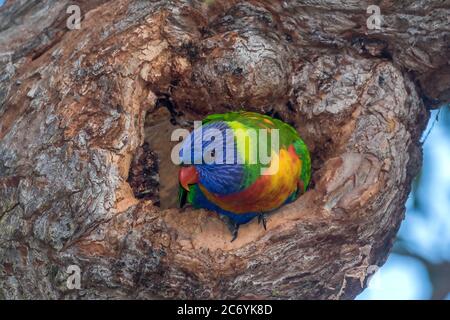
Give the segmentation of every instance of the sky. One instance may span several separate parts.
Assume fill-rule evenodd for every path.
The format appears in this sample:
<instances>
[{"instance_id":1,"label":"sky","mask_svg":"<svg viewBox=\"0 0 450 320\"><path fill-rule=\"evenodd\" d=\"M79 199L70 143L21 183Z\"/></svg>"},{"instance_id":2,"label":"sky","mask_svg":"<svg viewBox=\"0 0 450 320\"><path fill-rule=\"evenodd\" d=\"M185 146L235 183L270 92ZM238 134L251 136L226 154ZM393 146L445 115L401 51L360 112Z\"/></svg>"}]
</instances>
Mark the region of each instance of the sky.
<instances>
[{"instance_id":1,"label":"sky","mask_svg":"<svg viewBox=\"0 0 450 320\"><path fill-rule=\"evenodd\" d=\"M443 121L436 121L424 145L424 164L421 185L418 191L423 194L425 213L421 214L414 209L411 196L407 203L407 210L405 219L401 226L399 233L404 239L408 239L411 250L432 261L437 262L444 260L450 260L450 168L450 130L446 129ZM426 269L422 263L412 258L391 254L386 262L372 278L368 288L357 299L429 299L431 295L431 287ZM433 111L425 135L431 128L438 111ZM446 298L450 299L450 295Z\"/></svg>"}]
</instances>

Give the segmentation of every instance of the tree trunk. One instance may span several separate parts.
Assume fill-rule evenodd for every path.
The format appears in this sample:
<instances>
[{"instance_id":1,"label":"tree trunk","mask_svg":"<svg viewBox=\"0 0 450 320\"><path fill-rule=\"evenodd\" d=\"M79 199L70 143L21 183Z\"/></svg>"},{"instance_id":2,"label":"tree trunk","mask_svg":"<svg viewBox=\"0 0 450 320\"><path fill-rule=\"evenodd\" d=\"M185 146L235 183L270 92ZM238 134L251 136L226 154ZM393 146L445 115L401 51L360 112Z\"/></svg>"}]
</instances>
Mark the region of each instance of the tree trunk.
<instances>
[{"instance_id":1,"label":"tree trunk","mask_svg":"<svg viewBox=\"0 0 450 320\"><path fill-rule=\"evenodd\" d=\"M308 1L128 0L104 1L9 0L0 12L0 298L189 298L350 299L362 291L371 273L386 260L404 214L411 183L421 166L421 135L429 118L427 109L450 101L449 1ZM313 160L313 182L307 194L269 217L267 232L254 221L242 227L238 239L231 243L229 230L213 212L174 208L173 193L177 175L168 160L170 131L175 127L187 127L207 114L240 109L252 110L276 116L294 125L309 146ZM368 30L366 8L371 4L379 4L383 18L380 30ZM79 5L83 16L80 30L66 28L68 4ZM66 284L70 264L81 268L81 289L70 289Z\"/></svg>"}]
</instances>

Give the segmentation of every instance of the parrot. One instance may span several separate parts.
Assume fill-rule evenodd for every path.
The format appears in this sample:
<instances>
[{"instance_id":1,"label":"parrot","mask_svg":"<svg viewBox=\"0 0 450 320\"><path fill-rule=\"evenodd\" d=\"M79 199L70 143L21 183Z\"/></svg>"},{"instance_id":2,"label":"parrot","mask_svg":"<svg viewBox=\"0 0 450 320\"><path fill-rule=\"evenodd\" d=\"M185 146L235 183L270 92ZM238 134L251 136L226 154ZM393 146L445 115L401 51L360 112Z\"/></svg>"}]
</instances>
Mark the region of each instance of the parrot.
<instances>
[{"instance_id":1,"label":"parrot","mask_svg":"<svg viewBox=\"0 0 450 320\"><path fill-rule=\"evenodd\" d=\"M297 132L291 125L270 116L248 111L235 111L222 114L213 114L208 116L201 122L201 126L195 129L180 143L179 156L180 169L178 174L179 186L178 201L181 209L187 204L197 209L203 208L214 212L224 217L232 235L232 242L237 238L239 227L257 217L260 224L266 229L266 215L275 211L284 205L294 201L307 190L311 176L311 160L308 148ZM261 158L266 159L263 164Z\"/></svg>"}]
</instances>

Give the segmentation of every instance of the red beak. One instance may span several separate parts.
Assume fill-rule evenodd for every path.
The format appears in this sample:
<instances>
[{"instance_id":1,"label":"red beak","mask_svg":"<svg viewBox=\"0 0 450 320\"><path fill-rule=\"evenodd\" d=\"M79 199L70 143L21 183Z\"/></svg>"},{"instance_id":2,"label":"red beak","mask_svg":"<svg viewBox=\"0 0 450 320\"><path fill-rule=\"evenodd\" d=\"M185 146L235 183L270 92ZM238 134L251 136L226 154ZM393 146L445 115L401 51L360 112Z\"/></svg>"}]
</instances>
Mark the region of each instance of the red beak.
<instances>
[{"instance_id":1,"label":"red beak","mask_svg":"<svg viewBox=\"0 0 450 320\"><path fill-rule=\"evenodd\" d=\"M190 166L186 167L181 167L180 171L179 172L179 181L181 185L185 190L189 191L189 186L190 184L194 184L198 182L198 173L194 166Z\"/></svg>"}]
</instances>

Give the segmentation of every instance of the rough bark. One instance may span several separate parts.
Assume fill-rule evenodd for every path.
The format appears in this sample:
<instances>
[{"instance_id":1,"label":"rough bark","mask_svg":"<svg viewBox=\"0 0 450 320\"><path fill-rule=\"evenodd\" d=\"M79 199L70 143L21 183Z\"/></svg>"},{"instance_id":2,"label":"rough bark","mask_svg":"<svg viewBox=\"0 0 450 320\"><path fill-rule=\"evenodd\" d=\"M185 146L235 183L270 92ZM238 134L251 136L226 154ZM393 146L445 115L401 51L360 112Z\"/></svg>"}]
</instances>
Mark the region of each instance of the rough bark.
<instances>
[{"instance_id":1,"label":"rough bark","mask_svg":"<svg viewBox=\"0 0 450 320\"><path fill-rule=\"evenodd\" d=\"M384 17L382 31L367 30L367 1L142 1L72 1L80 6L83 14L82 29L70 31L66 27L68 1L9 1L0 11L0 298L264 298L349 299L362 291L371 272L385 261L400 224L412 180L421 165L421 135L428 117L428 109L450 100L449 1L377 1ZM241 228L239 238L231 244L228 230L215 214L200 210L159 209L154 198L138 196L130 186L149 182L130 180L143 167L154 174L141 146L147 141L146 147L165 157L164 135L153 135L158 125L189 127L190 122L209 113L243 108L272 114L295 125L312 151L314 175L311 189L297 201L269 217L266 233L255 221ZM68 265L79 265L82 272L81 290L69 290L66 286ZM159 170L171 171L160 161Z\"/></svg>"}]
</instances>

